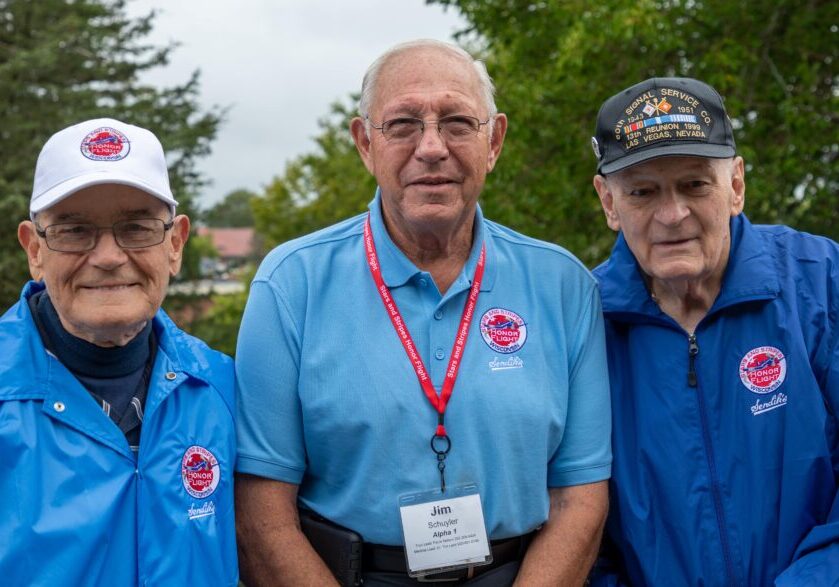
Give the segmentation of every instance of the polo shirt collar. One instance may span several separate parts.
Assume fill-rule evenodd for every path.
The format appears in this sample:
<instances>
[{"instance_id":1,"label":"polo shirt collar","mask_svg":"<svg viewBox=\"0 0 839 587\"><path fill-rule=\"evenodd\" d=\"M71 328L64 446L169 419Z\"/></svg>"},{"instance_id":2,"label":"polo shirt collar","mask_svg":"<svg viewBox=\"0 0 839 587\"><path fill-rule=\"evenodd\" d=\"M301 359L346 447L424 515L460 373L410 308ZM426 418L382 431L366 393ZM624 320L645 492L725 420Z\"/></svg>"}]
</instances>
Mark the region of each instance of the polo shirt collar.
<instances>
[{"instance_id":1,"label":"polo shirt collar","mask_svg":"<svg viewBox=\"0 0 839 587\"><path fill-rule=\"evenodd\" d=\"M375 196L369 205L371 229L385 284L391 288L402 286L414 277L422 272L394 243L385 226L381 206L381 189L377 188ZM486 242L486 257L484 274L481 291L488 291L492 289L496 274L495 251L491 238L487 231L480 205L477 205L474 226L474 238L471 252L459 276L446 293L446 297L470 287L480 253L482 243Z\"/></svg>"}]
</instances>

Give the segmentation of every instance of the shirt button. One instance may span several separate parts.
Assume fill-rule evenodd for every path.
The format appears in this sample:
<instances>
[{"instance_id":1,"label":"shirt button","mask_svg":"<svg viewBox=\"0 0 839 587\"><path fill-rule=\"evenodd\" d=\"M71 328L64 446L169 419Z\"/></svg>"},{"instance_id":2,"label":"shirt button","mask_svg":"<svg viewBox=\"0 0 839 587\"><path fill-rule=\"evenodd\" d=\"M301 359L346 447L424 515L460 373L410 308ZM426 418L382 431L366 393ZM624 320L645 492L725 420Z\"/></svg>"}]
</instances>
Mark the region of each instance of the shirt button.
<instances>
[{"instance_id":1,"label":"shirt button","mask_svg":"<svg viewBox=\"0 0 839 587\"><path fill-rule=\"evenodd\" d=\"M56 401L53 406L56 412L61 412L65 411L66 407L64 403L59 401Z\"/></svg>"},{"instance_id":2,"label":"shirt button","mask_svg":"<svg viewBox=\"0 0 839 587\"><path fill-rule=\"evenodd\" d=\"M170 371L165 374L165 378L170 381L176 379L177 376L176 373Z\"/></svg>"},{"instance_id":3,"label":"shirt button","mask_svg":"<svg viewBox=\"0 0 839 587\"><path fill-rule=\"evenodd\" d=\"M441 348L437 348L435 352L435 356L438 360L442 360L445 356L444 350Z\"/></svg>"},{"instance_id":4,"label":"shirt button","mask_svg":"<svg viewBox=\"0 0 839 587\"><path fill-rule=\"evenodd\" d=\"M424 287L427 285L427 281L425 278L421 278L420 280L419 278L419 285L423 287Z\"/></svg>"},{"instance_id":5,"label":"shirt button","mask_svg":"<svg viewBox=\"0 0 839 587\"><path fill-rule=\"evenodd\" d=\"M441 320L443 316L443 312L441 310L437 310L434 314L434 318L437 320Z\"/></svg>"}]
</instances>

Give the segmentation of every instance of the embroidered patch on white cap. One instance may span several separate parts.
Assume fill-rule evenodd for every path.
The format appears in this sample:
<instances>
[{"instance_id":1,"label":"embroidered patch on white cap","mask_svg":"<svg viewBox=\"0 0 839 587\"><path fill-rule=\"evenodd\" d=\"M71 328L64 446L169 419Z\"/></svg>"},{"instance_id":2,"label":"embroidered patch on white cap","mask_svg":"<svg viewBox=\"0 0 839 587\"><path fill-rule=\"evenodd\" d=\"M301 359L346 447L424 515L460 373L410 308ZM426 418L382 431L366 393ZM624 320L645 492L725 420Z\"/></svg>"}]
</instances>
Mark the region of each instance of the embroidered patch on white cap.
<instances>
[{"instance_id":1,"label":"embroidered patch on white cap","mask_svg":"<svg viewBox=\"0 0 839 587\"><path fill-rule=\"evenodd\" d=\"M100 127L89 133L82 141L80 148L83 155L89 159L101 161L117 161L125 158L130 153L130 143L127 137L123 133L116 129L109 127Z\"/></svg>"}]
</instances>

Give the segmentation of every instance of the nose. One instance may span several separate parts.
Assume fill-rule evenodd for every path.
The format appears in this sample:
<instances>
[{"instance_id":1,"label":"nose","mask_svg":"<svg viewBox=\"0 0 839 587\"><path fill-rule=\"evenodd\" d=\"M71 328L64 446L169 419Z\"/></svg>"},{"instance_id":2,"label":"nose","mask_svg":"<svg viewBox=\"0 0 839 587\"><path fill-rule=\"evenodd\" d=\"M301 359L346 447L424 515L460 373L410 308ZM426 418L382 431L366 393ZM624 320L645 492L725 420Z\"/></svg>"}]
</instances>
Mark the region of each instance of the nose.
<instances>
[{"instance_id":1,"label":"nose","mask_svg":"<svg viewBox=\"0 0 839 587\"><path fill-rule=\"evenodd\" d=\"M656 210L655 215L656 220L661 223L668 226L673 226L677 225L690 215L690 209L684 198L673 190L671 190L667 193L663 194L664 198L661 198L660 203Z\"/></svg>"},{"instance_id":2,"label":"nose","mask_svg":"<svg viewBox=\"0 0 839 587\"><path fill-rule=\"evenodd\" d=\"M128 257L124 249L117 244L112 230L108 229L103 229L99 233L95 247L88 254L88 262L99 268L106 270L111 270L120 266L126 262Z\"/></svg>"},{"instance_id":3,"label":"nose","mask_svg":"<svg viewBox=\"0 0 839 587\"><path fill-rule=\"evenodd\" d=\"M419 159L427 162L431 162L445 159L448 155L448 148L446 143L440 133L439 128L436 122L425 124L424 131L421 136L415 150L415 156Z\"/></svg>"}]
</instances>

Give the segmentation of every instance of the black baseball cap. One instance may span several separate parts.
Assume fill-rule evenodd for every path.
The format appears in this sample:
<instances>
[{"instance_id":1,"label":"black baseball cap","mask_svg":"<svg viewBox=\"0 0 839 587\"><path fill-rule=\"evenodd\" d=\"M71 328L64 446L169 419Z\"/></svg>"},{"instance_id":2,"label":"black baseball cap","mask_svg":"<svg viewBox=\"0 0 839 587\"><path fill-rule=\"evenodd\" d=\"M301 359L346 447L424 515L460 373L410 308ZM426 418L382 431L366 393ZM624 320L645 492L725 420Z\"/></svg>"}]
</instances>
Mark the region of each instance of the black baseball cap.
<instances>
[{"instance_id":1,"label":"black baseball cap","mask_svg":"<svg viewBox=\"0 0 839 587\"><path fill-rule=\"evenodd\" d=\"M714 158L727 158L735 156L735 144L731 124L725 110L722 97L709 85L696 79L675 77L671 78L651 78L622 91L604 102L598 114L595 135L592 139L592 145L598 160L597 173L605 175L654 158L665 156L696 156Z\"/></svg>"}]
</instances>

